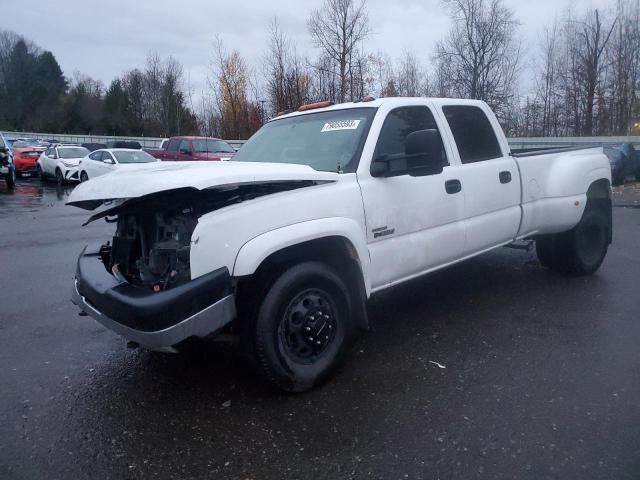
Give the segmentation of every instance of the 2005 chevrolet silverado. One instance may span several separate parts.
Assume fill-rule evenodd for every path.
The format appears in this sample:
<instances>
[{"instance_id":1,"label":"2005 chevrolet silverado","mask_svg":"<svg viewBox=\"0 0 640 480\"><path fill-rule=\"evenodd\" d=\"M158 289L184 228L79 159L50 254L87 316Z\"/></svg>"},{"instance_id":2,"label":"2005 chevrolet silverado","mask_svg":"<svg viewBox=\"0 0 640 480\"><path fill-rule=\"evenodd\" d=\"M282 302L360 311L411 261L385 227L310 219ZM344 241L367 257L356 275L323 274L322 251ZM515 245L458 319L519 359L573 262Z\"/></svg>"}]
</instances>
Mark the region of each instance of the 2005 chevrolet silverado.
<instances>
[{"instance_id":1,"label":"2005 chevrolet silverado","mask_svg":"<svg viewBox=\"0 0 640 480\"><path fill-rule=\"evenodd\" d=\"M135 171L109 174L79 185L69 197L68 203L91 211L107 201L109 207L89 219L105 218L117 226L114 238L102 245L87 246L78 258L72 301L98 321L138 345L153 350L176 350L188 339L226 332L238 334L262 376L286 391L304 391L330 377L359 329L367 329L367 300L373 293L517 240L535 239L539 261L552 270L581 275L594 273L603 261L612 238L609 164L601 148L539 152L513 156L494 114L483 101L397 97L336 105L315 104L271 120L229 162L156 164Z\"/></svg>"}]
</instances>

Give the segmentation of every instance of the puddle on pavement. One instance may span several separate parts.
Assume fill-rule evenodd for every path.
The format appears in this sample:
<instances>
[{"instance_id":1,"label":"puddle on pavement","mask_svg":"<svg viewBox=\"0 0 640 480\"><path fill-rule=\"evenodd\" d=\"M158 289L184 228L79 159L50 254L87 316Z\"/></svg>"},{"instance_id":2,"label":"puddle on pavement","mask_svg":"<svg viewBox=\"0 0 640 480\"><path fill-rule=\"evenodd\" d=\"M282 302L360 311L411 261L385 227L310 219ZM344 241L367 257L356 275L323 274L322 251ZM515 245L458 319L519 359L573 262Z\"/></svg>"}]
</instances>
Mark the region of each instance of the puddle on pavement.
<instances>
[{"instance_id":1,"label":"puddle on pavement","mask_svg":"<svg viewBox=\"0 0 640 480\"><path fill-rule=\"evenodd\" d=\"M0 217L5 217L9 216L13 213L29 213L37 211L43 207L64 206L64 203L75 186L74 184L60 186L53 182L41 183L39 179L17 179L15 187L13 191L7 189L4 182L0 182Z\"/></svg>"}]
</instances>

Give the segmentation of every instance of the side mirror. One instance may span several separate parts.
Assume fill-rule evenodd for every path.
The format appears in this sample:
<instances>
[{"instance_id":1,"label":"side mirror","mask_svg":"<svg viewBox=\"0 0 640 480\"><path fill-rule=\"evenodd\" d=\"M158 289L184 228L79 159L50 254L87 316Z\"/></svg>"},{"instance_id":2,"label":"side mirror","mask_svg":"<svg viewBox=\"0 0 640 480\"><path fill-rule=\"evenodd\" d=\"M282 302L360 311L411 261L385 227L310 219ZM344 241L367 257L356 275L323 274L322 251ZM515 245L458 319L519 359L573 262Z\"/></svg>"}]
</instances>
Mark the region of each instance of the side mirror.
<instances>
[{"instance_id":1,"label":"side mirror","mask_svg":"<svg viewBox=\"0 0 640 480\"><path fill-rule=\"evenodd\" d=\"M371 166L371 174L375 177L389 177L405 175L416 176L422 176L440 174L443 170L443 162L441 153L443 148L441 137L437 130L433 129L426 129L413 132L408 135L405 140L405 154L388 155L375 159Z\"/></svg>"},{"instance_id":2,"label":"side mirror","mask_svg":"<svg viewBox=\"0 0 640 480\"><path fill-rule=\"evenodd\" d=\"M107 158L109 159L105 159L103 162L106 164L114 165L115 163L113 159Z\"/></svg>"},{"instance_id":3,"label":"side mirror","mask_svg":"<svg viewBox=\"0 0 640 480\"><path fill-rule=\"evenodd\" d=\"M442 156L443 145L439 132L434 129L428 129L424 130L416 131L408 135L405 141L405 151L408 163L407 167L411 176L420 176L433 175L442 173L444 166Z\"/></svg>"}]
</instances>

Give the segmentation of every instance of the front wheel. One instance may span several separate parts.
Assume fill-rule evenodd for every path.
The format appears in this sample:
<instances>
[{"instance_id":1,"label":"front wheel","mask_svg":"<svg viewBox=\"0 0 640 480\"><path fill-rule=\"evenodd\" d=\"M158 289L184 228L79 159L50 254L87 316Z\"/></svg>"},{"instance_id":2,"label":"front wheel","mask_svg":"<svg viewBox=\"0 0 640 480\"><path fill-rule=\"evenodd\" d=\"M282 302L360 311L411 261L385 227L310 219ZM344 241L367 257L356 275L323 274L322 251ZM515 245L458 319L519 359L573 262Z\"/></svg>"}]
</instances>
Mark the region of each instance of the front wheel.
<instances>
[{"instance_id":1,"label":"front wheel","mask_svg":"<svg viewBox=\"0 0 640 480\"><path fill-rule=\"evenodd\" d=\"M42 167L38 163L37 168L37 170L38 176L41 182L45 182L46 178L46 174L44 172Z\"/></svg>"},{"instance_id":2,"label":"front wheel","mask_svg":"<svg viewBox=\"0 0 640 480\"><path fill-rule=\"evenodd\" d=\"M259 373L273 385L288 392L301 392L309 390L327 380L339 365L347 350L353 334L353 324L351 320L348 288L334 270L321 262L304 262L293 266L280 275L269 288L258 309L254 332L254 360Z\"/></svg>"},{"instance_id":3,"label":"front wheel","mask_svg":"<svg viewBox=\"0 0 640 480\"><path fill-rule=\"evenodd\" d=\"M589 275L595 273L602 263L608 250L609 240L609 220L602 210L588 207L578 225L570 231L541 237L536 240L536 248L539 260L541 264L555 271L577 275Z\"/></svg>"},{"instance_id":4,"label":"front wheel","mask_svg":"<svg viewBox=\"0 0 640 480\"><path fill-rule=\"evenodd\" d=\"M15 170L11 170L6 174L5 179L6 184L8 189L13 190L15 187L16 179L16 175Z\"/></svg>"},{"instance_id":5,"label":"front wheel","mask_svg":"<svg viewBox=\"0 0 640 480\"><path fill-rule=\"evenodd\" d=\"M55 177L58 185L62 185L64 182L64 177L60 169L56 169L55 172Z\"/></svg>"}]
</instances>

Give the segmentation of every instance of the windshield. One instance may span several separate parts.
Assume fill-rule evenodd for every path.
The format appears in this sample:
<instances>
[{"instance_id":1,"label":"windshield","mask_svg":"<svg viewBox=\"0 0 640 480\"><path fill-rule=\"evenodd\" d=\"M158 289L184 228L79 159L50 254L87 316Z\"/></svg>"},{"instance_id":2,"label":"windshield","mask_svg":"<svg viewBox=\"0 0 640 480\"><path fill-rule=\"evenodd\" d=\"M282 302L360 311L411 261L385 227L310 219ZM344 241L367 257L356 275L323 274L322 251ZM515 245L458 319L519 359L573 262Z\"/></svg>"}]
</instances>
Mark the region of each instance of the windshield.
<instances>
[{"instance_id":1,"label":"windshield","mask_svg":"<svg viewBox=\"0 0 640 480\"><path fill-rule=\"evenodd\" d=\"M113 154L119 163L123 164L136 163L142 163L155 162L156 158L143 151L114 151Z\"/></svg>"},{"instance_id":2,"label":"windshield","mask_svg":"<svg viewBox=\"0 0 640 480\"><path fill-rule=\"evenodd\" d=\"M249 139L245 145L234 156L233 161L289 163L307 165L319 171L334 171L354 172L357 166L357 160L372 119L376 112L376 108L356 108L315 113L275 120L268 123Z\"/></svg>"},{"instance_id":3,"label":"windshield","mask_svg":"<svg viewBox=\"0 0 640 480\"><path fill-rule=\"evenodd\" d=\"M83 147L59 147L57 150L60 158L64 159L81 158L89 154L89 150Z\"/></svg>"},{"instance_id":4,"label":"windshield","mask_svg":"<svg viewBox=\"0 0 640 480\"><path fill-rule=\"evenodd\" d=\"M228 144L222 140L212 139L203 139L199 140L192 140L192 147L194 152L203 153L235 153L234 149Z\"/></svg>"}]
</instances>

